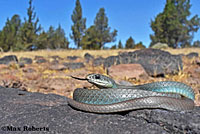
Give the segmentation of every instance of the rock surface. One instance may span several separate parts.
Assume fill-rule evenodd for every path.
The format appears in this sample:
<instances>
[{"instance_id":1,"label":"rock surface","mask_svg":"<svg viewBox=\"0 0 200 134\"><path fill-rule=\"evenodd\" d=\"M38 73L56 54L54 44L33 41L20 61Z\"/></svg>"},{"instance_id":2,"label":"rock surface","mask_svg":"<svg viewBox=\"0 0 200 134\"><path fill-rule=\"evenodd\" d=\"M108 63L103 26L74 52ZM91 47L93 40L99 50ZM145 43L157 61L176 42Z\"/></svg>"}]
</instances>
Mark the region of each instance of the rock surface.
<instances>
[{"instance_id":1,"label":"rock surface","mask_svg":"<svg viewBox=\"0 0 200 134\"><path fill-rule=\"evenodd\" d=\"M82 62L73 62L75 63L71 62L67 62L62 64L66 67L68 68L66 69L77 69L85 67L84 63Z\"/></svg>"},{"instance_id":2,"label":"rock surface","mask_svg":"<svg viewBox=\"0 0 200 134\"><path fill-rule=\"evenodd\" d=\"M108 73L111 77L116 78L122 78L120 79L124 78L131 79L129 78L134 79L140 79L142 77L147 79L148 77L148 75L144 69L140 64L118 64L120 65L115 65L110 67L109 69L108 67Z\"/></svg>"},{"instance_id":3,"label":"rock surface","mask_svg":"<svg viewBox=\"0 0 200 134\"><path fill-rule=\"evenodd\" d=\"M7 64L7 65L12 62L17 63L18 63L18 60L16 56L14 55L9 55L7 56L2 57L4 58L0 58L0 64Z\"/></svg>"},{"instance_id":4,"label":"rock surface","mask_svg":"<svg viewBox=\"0 0 200 134\"><path fill-rule=\"evenodd\" d=\"M70 107L67 102L68 98L52 94L31 93L17 89L0 87L0 126L1 128L0 133L5 134L16 133L14 134L31 133L48 133L53 134L57 133L76 134L94 134L92 133L99 134L129 134L134 133L149 134L153 134L157 133L161 134L182 133L189 133L200 134L200 107L196 107L193 111L187 112L171 112L163 110L156 109L148 110L140 110L129 112L124 113L106 114L100 114L88 113L76 110ZM28 126L29 130L24 131Z\"/></svg>"},{"instance_id":5,"label":"rock surface","mask_svg":"<svg viewBox=\"0 0 200 134\"><path fill-rule=\"evenodd\" d=\"M84 56L84 58L86 62L87 63L88 63L95 58L93 57L95 56L90 55L92 54L86 53Z\"/></svg>"},{"instance_id":6,"label":"rock surface","mask_svg":"<svg viewBox=\"0 0 200 134\"><path fill-rule=\"evenodd\" d=\"M128 52L122 53L117 56L111 56L106 58L104 62L104 67L107 68L113 65L124 64L133 64L138 63L136 64L141 64L148 74L148 75L153 76L164 76L167 74L177 74L183 68L181 56L177 55L172 55L168 52L162 50L156 49L140 49L142 50L137 50L133 52Z\"/></svg>"},{"instance_id":7,"label":"rock surface","mask_svg":"<svg viewBox=\"0 0 200 134\"><path fill-rule=\"evenodd\" d=\"M93 66L99 66L103 64L105 59L103 57L99 57L93 60Z\"/></svg>"},{"instance_id":8,"label":"rock surface","mask_svg":"<svg viewBox=\"0 0 200 134\"><path fill-rule=\"evenodd\" d=\"M77 59L81 57L75 56L67 56L68 61L69 60L73 60L72 61Z\"/></svg>"},{"instance_id":9,"label":"rock surface","mask_svg":"<svg viewBox=\"0 0 200 134\"><path fill-rule=\"evenodd\" d=\"M50 70L53 70L62 71L68 68L64 65L60 64L51 64L49 67Z\"/></svg>"},{"instance_id":10,"label":"rock surface","mask_svg":"<svg viewBox=\"0 0 200 134\"><path fill-rule=\"evenodd\" d=\"M46 63L47 61L47 60L43 58L40 58L36 60L36 63L41 64L42 63Z\"/></svg>"},{"instance_id":11,"label":"rock surface","mask_svg":"<svg viewBox=\"0 0 200 134\"><path fill-rule=\"evenodd\" d=\"M199 54L195 52L192 52L186 55L186 57L190 59L195 58L196 58L200 55Z\"/></svg>"},{"instance_id":12,"label":"rock surface","mask_svg":"<svg viewBox=\"0 0 200 134\"><path fill-rule=\"evenodd\" d=\"M32 62L33 62L31 58L21 57L20 59L20 63L27 64L32 64Z\"/></svg>"}]
</instances>

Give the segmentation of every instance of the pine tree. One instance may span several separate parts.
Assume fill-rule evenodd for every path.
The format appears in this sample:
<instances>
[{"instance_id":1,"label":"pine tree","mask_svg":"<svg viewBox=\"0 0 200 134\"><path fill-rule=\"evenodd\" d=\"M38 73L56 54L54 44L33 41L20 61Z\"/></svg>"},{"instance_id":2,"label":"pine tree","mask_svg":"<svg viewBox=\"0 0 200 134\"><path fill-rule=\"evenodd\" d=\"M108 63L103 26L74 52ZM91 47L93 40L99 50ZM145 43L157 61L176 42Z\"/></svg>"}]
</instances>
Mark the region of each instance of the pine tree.
<instances>
[{"instance_id":1,"label":"pine tree","mask_svg":"<svg viewBox=\"0 0 200 134\"><path fill-rule=\"evenodd\" d=\"M118 44L118 48L121 49L123 49L123 46L121 40L119 40Z\"/></svg>"},{"instance_id":2,"label":"pine tree","mask_svg":"<svg viewBox=\"0 0 200 134\"><path fill-rule=\"evenodd\" d=\"M134 45L133 48L134 49L142 49L146 48L141 41L140 42Z\"/></svg>"},{"instance_id":3,"label":"pine tree","mask_svg":"<svg viewBox=\"0 0 200 134\"><path fill-rule=\"evenodd\" d=\"M198 30L200 26L200 18L196 15L192 17L190 17L192 19L188 19L190 15L191 14L189 10L190 10L191 5L190 4L190 0L167 0L166 3L165 7L163 12L158 14L154 21L151 21L151 27L154 32L154 34L149 36L150 37L152 41L150 45L151 46L159 42L162 43L166 43L171 47L175 48L182 47L186 47L191 45L191 42L193 37L193 33L198 31Z\"/></svg>"},{"instance_id":4,"label":"pine tree","mask_svg":"<svg viewBox=\"0 0 200 134\"><path fill-rule=\"evenodd\" d=\"M95 26L94 25L90 26L86 31L85 34L82 39L81 42L83 50L84 49L100 49L99 44L98 46L99 42L99 39L97 35L97 33L95 29Z\"/></svg>"},{"instance_id":5,"label":"pine tree","mask_svg":"<svg viewBox=\"0 0 200 134\"><path fill-rule=\"evenodd\" d=\"M47 46L45 46L49 49L55 49L68 48L69 43L66 37L65 38L65 33L60 24L57 29L54 29L53 26L50 26L48 31L47 32Z\"/></svg>"},{"instance_id":6,"label":"pine tree","mask_svg":"<svg viewBox=\"0 0 200 134\"><path fill-rule=\"evenodd\" d=\"M25 50L31 47L31 46L35 46L37 42L38 35L41 30L41 25L38 26L39 20L40 19L36 18L36 12L34 12L34 7L32 5L32 0L29 0L29 6L27 10L28 19L25 18L25 21L22 26L20 30L20 34L21 44L23 45L23 49L25 49Z\"/></svg>"},{"instance_id":7,"label":"pine tree","mask_svg":"<svg viewBox=\"0 0 200 134\"><path fill-rule=\"evenodd\" d=\"M48 43L47 38L48 36L46 32L44 31L42 31L38 37L38 40L36 45L37 49L45 49L46 48Z\"/></svg>"},{"instance_id":8,"label":"pine tree","mask_svg":"<svg viewBox=\"0 0 200 134\"><path fill-rule=\"evenodd\" d=\"M1 49L3 49L5 51L14 50L15 46L16 47L18 40L18 32L21 26L21 21L19 15L15 15L10 19L12 20L7 19L6 25L4 26L2 32L1 30L0 39L0 45Z\"/></svg>"},{"instance_id":9,"label":"pine tree","mask_svg":"<svg viewBox=\"0 0 200 134\"><path fill-rule=\"evenodd\" d=\"M74 42L77 46L77 48L80 48L81 46L81 41L85 31L86 27L86 18L83 18L82 15L82 10L81 5L79 0L76 0L76 5L72 15L71 16L71 17L73 24L71 27L72 33L72 35L70 35L70 38L74 40Z\"/></svg>"},{"instance_id":10,"label":"pine tree","mask_svg":"<svg viewBox=\"0 0 200 134\"><path fill-rule=\"evenodd\" d=\"M100 8L98 13L97 14L95 18L94 25L95 29L97 33L97 35L99 39L98 46L99 44L100 49L103 49L105 43L112 42L114 42L116 39L117 34L117 30L113 29L115 30L112 32L110 32L111 28L108 25L108 19L105 13L105 9L104 8Z\"/></svg>"},{"instance_id":11,"label":"pine tree","mask_svg":"<svg viewBox=\"0 0 200 134\"><path fill-rule=\"evenodd\" d=\"M193 42L193 47L197 47L200 48L200 41L198 40Z\"/></svg>"},{"instance_id":12,"label":"pine tree","mask_svg":"<svg viewBox=\"0 0 200 134\"><path fill-rule=\"evenodd\" d=\"M54 34L55 36L55 28L54 30L53 26L50 26L47 32L47 44L46 48L49 49L53 49L54 47L55 41L54 37L55 38Z\"/></svg>"},{"instance_id":13,"label":"pine tree","mask_svg":"<svg viewBox=\"0 0 200 134\"><path fill-rule=\"evenodd\" d=\"M111 47L110 49L117 49L117 45L116 44L112 46Z\"/></svg>"},{"instance_id":14,"label":"pine tree","mask_svg":"<svg viewBox=\"0 0 200 134\"><path fill-rule=\"evenodd\" d=\"M130 49L134 47L135 43L135 42L131 36L127 39L125 46L126 49Z\"/></svg>"},{"instance_id":15,"label":"pine tree","mask_svg":"<svg viewBox=\"0 0 200 134\"><path fill-rule=\"evenodd\" d=\"M65 33L60 24L57 29L55 31L55 35L57 39L56 45L56 49L60 49L63 48L67 49L69 44L69 43L66 37L65 38Z\"/></svg>"}]
</instances>

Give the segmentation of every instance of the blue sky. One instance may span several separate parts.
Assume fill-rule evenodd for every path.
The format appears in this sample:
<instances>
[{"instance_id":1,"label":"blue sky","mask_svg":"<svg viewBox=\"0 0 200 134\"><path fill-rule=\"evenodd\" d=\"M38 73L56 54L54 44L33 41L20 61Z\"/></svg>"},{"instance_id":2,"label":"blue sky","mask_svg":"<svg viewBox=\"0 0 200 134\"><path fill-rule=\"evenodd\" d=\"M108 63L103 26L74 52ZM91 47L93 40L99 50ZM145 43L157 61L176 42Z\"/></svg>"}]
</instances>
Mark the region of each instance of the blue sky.
<instances>
[{"instance_id":1,"label":"blue sky","mask_svg":"<svg viewBox=\"0 0 200 134\"><path fill-rule=\"evenodd\" d=\"M149 35L153 33L150 26L151 19L154 19L158 13L162 12L164 8L166 0L122 0L124 1L118 0L80 0L82 7L83 13L83 17L86 17L87 21L87 27L93 24L96 14L101 7L105 7L106 14L109 20L109 25L113 30L114 28L118 30L118 34L116 42L107 44L106 46L110 46L114 44L117 44L120 39L124 45L127 39L132 36L136 43L142 41L144 45L148 47L151 41ZM70 42L70 47L75 47L73 41L68 37L71 32L71 27L72 23L71 19L71 15L75 6L75 0L33 0L33 4L36 12L41 24L45 31L49 28L50 24L56 28L60 23L65 32L67 37ZM15 14L19 14L22 19L27 16L26 14L28 6L28 0L0 0L0 30L4 26L7 18L11 18ZM191 0L192 5L191 10L192 16L196 14L200 15L200 0ZM197 34L196 32L193 40L200 40L200 29Z\"/></svg>"}]
</instances>

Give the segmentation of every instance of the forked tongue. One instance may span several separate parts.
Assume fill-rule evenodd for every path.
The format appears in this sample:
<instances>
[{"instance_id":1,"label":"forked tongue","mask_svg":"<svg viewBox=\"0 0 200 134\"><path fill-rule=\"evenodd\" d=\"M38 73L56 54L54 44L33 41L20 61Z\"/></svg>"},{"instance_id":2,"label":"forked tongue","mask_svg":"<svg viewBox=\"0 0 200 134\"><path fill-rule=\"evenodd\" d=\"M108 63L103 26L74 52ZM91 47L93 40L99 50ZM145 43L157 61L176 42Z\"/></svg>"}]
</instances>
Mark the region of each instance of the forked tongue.
<instances>
[{"instance_id":1,"label":"forked tongue","mask_svg":"<svg viewBox=\"0 0 200 134\"><path fill-rule=\"evenodd\" d=\"M81 78L73 76L70 76L73 78L79 80L88 80L85 78Z\"/></svg>"}]
</instances>

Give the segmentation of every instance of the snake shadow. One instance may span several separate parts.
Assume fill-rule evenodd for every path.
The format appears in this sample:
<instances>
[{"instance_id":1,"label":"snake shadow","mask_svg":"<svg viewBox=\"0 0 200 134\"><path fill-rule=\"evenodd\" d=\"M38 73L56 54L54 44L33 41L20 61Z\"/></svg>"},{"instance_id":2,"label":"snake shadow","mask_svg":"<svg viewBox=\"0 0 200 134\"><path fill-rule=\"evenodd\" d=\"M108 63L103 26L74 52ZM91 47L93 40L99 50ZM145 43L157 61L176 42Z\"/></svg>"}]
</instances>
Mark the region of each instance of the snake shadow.
<instances>
[{"instance_id":1,"label":"snake shadow","mask_svg":"<svg viewBox=\"0 0 200 134\"><path fill-rule=\"evenodd\" d=\"M74 107L69 104L67 105L70 106L73 110L85 113L97 114L102 115L116 115L127 116L132 112L147 111L147 110L149 111L153 111L162 112L160 111L165 112L169 112L171 111L166 109L160 108L143 108L131 110L116 112L104 113L100 113L85 111L81 110Z\"/></svg>"}]
</instances>

